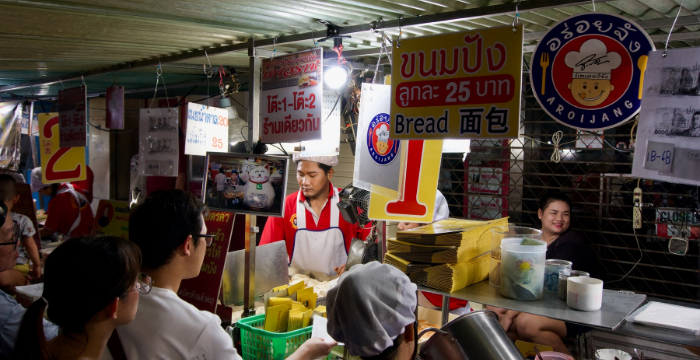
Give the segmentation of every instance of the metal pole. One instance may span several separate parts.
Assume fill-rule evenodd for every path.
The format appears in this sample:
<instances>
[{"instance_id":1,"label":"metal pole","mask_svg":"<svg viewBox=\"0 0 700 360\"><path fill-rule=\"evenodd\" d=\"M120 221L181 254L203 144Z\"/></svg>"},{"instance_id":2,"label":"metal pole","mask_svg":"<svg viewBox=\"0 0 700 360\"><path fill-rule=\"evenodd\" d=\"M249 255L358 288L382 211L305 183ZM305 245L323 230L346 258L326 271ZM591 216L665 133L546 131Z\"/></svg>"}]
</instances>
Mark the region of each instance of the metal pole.
<instances>
[{"instance_id":1,"label":"metal pole","mask_svg":"<svg viewBox=\"0 0 700 360\"><path fill-rule=\"evenodd\" d=\"M443 295L442 307L441 316L441 327L448 323L449 321L449 315L450 309L449 311L450 296L446 295Z\"/></svg>"},{"instance_id":2,"label":"metal pole","mask_svg":"<svg viewBox=\"0 0 700 360\"><path fill-rule=\"evenodd\" d=\"M252 37L248 42L248 54L250 58L249 65L249 80L248 87L249 91L248 114L248 134L247 139L248 143L248 147L251 151L259 138L259 124L260 102L261 80L261 59L255 52L255 42Z\"/></svg>"},{"instance_id":3,"label":"metal pole","mask_svg":"<svg viewBox=\"0 0 700 360\"><path fill-rule=\"evenodd\" d=\"M244 265L244 310L243 317L248 316L255 315L255 264L256 234L258 229L256 226L256 216L252 215L245 215L245 242Z\"/></svg>"},{"instance_id":4,"label":"metal pole","mask_svg":"<svg viewBox=\"0 0 700 360\"><path fill-rule=\"evenodd\" d=\"M32 134L33 124L34 105L34 101L31 101L30 106L30 110L28 124L28 132L32 154L33 164L34 167L40 166L39 162L38 164L36 145L34 139L34 135Z\"/></svg>"}]
</instances>

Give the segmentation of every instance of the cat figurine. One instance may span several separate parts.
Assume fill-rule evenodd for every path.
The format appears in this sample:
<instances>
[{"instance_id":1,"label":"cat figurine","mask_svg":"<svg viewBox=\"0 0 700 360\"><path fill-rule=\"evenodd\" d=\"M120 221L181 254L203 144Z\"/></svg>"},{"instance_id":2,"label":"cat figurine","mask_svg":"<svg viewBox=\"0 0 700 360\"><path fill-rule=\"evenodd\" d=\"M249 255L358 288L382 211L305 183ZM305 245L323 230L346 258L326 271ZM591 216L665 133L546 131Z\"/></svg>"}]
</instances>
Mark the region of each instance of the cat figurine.
<instances>
[{"instance_id":1,"label":"cat figurine","mask_svg":"<svg viewBox=\"0 0 700 360\"><path fill-rule=\"evenodd\" d=\"M251 165L248 170L248 177L247 182L244 188L244 205L251 210L260 211L266 211L270 209L274 203L275 193L274 189L270 182L270 173L269 164L264 166L259 166Z\"/></svg>"}]
</instances>

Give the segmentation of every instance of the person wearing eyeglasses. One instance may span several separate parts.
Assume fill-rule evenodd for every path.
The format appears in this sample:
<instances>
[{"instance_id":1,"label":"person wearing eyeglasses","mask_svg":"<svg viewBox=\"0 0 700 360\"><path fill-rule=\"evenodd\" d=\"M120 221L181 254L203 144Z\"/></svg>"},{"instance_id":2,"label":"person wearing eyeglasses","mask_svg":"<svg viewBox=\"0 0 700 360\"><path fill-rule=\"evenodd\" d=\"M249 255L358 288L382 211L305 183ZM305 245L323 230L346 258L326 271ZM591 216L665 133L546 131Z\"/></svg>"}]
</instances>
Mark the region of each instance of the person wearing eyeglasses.
<instances>
[{"instance_id":1,"label":"person wearing eyeglasses","mask_svg":"<svg viewBox=\"0 0 700 360\"><path fill-rule=\"evenodd\" d=\"M222 327L220 318L214 314L200 310L180 298L177 294L182 280L198 277L208 247L213 243L213 236L208 234L204 219L208 212L206 206L192 194L179 190L161 190L149 194L144 201L133 210L129 222L129 239L140 247L143 257L143 271L153 279L153 287L148 297L141 297L134 321L117 329L123 351L127 359L206 359L213 360L226 359L240 360L230 337ZM308 341L295 352L292 358L301 359L312 359L329 355L331 346L320 340ZM111 347L109 352L105 352L102 359L118 359Z\"/></svg>"},{"instance_id":2,"label":"person wearing eyeglasses","mask_svg":"<svg viewBox=\"0 0 700 360\"><path fill-rule=\"evenodd\" d=\"M135 316L140 294L147 294L151 287L151 280L147 275L139 273L141 265L141 255L138 247L130 241L114 236L71 238L57 247L46 261L43 296L29 307L22 321L11 360L28 359L33 360L100 359L105 347L117 327L131 322ZM37 331L46 311L47 318L60 327L60 334L48 342L45 332ZM76 286L76 278L84 287Z\"/></svg>"},{"instance_id":3,"label":"person wearing eyeglasses","mask_svg":"<svg viewBox=\"0 0 700 360\"><path fill-rule=\"evenodd\" d=\"M15 340L23 317L27 311L22 305L18 304L13 297L1 290L0 291L0 359L9 359L15 345ZM0 271L5 271L13 268L18 257L17 246L20 239L19 227L12 220L8 213L8 208L0 202ZM58 327L50 322L43 321L43 331L47 339L52 339L58 334ZM34 330L38 327L35 323Z\"/></svg>"}]
</instances>

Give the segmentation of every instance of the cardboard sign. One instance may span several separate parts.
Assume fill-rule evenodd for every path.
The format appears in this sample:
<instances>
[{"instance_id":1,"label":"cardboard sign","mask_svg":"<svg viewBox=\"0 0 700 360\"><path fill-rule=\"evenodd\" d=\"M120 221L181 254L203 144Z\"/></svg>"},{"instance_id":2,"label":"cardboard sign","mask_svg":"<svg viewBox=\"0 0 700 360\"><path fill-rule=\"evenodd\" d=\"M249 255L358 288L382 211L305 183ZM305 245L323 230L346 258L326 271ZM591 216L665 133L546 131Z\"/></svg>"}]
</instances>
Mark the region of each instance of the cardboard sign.
<instances>
[{"instance_id":1,"label":"cardboard sign","mask_svg":"<svg viewBox=\"0 0 700 360\"><path fill-rule=\"evenodd\" d=\"M197 277L191 279L183 280L178 291L178 296L201 310L214 313L216 309L226 258L233 229L235 214L216 211L210 211L208 216L205 219L205 224L207 228L207 234L216 234L212 246L206 248L206 253L200 273ZM207 246L204 242L204 238L200 238L200 246Z\"/></svg>"},{"instance_id":2,"label":"cardboard sign","mask_svg":"<svg viewBox=\"0 0 700 360\"><path fill-rule=\"evenodd\" d=\"M689 209L669 208L657 208L656 213L656 236L665 238L680 237L690 239L696 239L700 238L700 223L693 212Z\"/></svg>"},{"instance_id":3,"label":"cardboard sign","mask_svg":"<svg viewBox=\"0 0 700 360\"><path fill-rule=\"evenodd\" d=\"M110 129L124 129L124 86L111 86L106 89L106 127Z\"/></svg>"},{"instance_id":4,"label":"cardboard sign","mask_svg":"<svg viewBox=\"0 0 700 360\"><path fill-rule=\"evenodd\" d=\"M648 53L654 50L654 46L646 31L633 22L620 16L596 12L573 16L551 28L538 44L532 57L530 68L531 82L536 99L549 116L567 126L584 130L601 130L615 127L634 117L640 111L643 82Z\"/></svg>"},{"instance_id":5,"label":"cardboard sign","mask_svg":"<svg viewBox=\"0 0 700 360\"><path fill-rule=\"evenodd\" d=\"M41 249L41 244L40 237L38 231L38 224L36 216L36 210L32 196L31 190L31 186L28 184L21 184L17 183L16 186L17 194L20 194L18 202L14 205L11 211L15 213L27 216L31 221L36 231L33 237L39 249Z\"/></svg>"},{"instance_id":6,"label":"cardboard sign","mask_svg":"<svg viewBox=\"0 0 700 360\"><path fill-rule=\"evenodd\" d=\"M205 156L207 152L228 152L229 147L228 140L228 112L226 109L202 105L194 103L188 103L187 124L187 128L185 146L185 154L190 155L194 155Z\"/></svg>"},{"instance_id":7,"label":"cardboard sign","mask_svg":"<svg viewBox=\"0 0 700 360\"><path fill-rule=\"evenodd\" d=\"M85 147L61 148L59 145L59 114L55 113L41 113L38 115L39 123L40 147L41 156L42 182L46 184L85 180L87 177L85 153Z\"/></svg>"},{"instance_id":8,"label":"cardboard sign","mask_svg":"<svg viewBox=\"0 0 700 360\"><path fill-rule=\"evenodd\" d=\"M179 143L178 112L178 108L154 108L150 109L141 109L139 119L139 175L146 176L167 176L176 177L178 173L179 157Z\"/></svg>"},{"instance_id":9,"label":"cardboard sign","mask_svg":"<svg viewBox=\"0 0 700 360\"><path fill-rule=\"evenodd\" d=\"M395 200L377 193L371 193L368 218L375 220L406 221L424 223L431 223L433 219L436 193L441 161L442 141L438 140L425 141L417 140L406 141L406 163L405 167L403 201Z\"/></svg>"},{"instance_id":10,"label":"cardboard sign","mask_svg":"<svg viewBox=\"0 0 700 360\"><path fill-rule=\"evenodd\" d=\"M86 87L84 85L79 87L59 91L58 95L59 115L60 120L59 125L59 138L60 148L84 147L87 146L87 108Z\"/></svg>"},{"instance_id":11,"label":"cardboard sign","mask_svg":"<svg viewBox=\"0 0 700 360\"><path fill-rule=\"evenodd\" d=\"M700 49L690 48L669 50L665 58L662 51L650 52L644 84L644 100L639 118L636 137L637 151L634 152L632 175L641 178L700 186L700 120L700 80L700 66L697 60L700 55Z\"/></svg>"},{"instance_id":12,"label":"cardboard sign","mask_svg":"<svg viewBox=\"0 0 700 360\"><path fill-rule=\"evenodd\" d=\"M401 48L393 48L393 63L398 65L392 67L391 139L440 139L517 138L520 114L522 61L523 25L517 25L515 33L512 26L485 29L402 40Z\"/></svg>"},{"instance_id":13,"label":"cardboard sign","mask_svg":"<svg viewBox=\"0 0 700 360\"><path fill-rule=\"evenodd\" d=\"M92 230L94 234L117 236L125 239L129 238L128 228L130 215L130 210L129 203L122 201L100 200L93 224Z\"/></svg>"},{"instance_id":14,"label":"cardboard sign","mask_svg":"<svg viewBox=\"0 0 700 360\"><path fill-rule=\"evenodd\" d=\"M353 182L354 186L398 200L401 190L402 166L401 151L402 141L390 139L389 126L390 118L390 101L391 89L389 85L362 84L362 94L358 124L358 131Z\"/></svg>"},{"instance_id":15,"label":"cardboard sign","mask_svg":"<svg viewBox=\"0 0 700 360\"><path fill-rule=\"evenodd\" d=\"M261 140L265 143L292 142L321 139L322 135L323 65L323 50L319 48L265 60L261 63L263 69L261 105Z\"/></svg>"}]
</instances>

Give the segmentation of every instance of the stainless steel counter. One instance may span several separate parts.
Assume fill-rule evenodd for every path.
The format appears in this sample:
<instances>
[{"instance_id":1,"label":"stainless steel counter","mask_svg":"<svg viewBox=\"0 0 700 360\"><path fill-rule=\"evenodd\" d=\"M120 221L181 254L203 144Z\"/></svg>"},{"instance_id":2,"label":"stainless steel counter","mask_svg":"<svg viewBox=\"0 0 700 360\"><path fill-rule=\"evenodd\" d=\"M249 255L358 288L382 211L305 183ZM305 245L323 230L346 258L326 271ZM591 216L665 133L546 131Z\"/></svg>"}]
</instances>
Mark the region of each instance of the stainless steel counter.
<instances>
[{"instance_id":1,"label":"stainless steel counter","mask_svg":"<svg viewBox=\"0 0 700 360\"><path fill-rule=\"evenodd\" d=\"M546 292L542 300L525 301L506 298L501 295L498 288L489 284L487 280L472 285L453 293L448 293L433 289L420 286L417 288L422 291L474 302L547 317L587 326L611 330L616 329L626 317L645 302L646 295L621 293L617 291L604 290L602 306L600 310L593 312L580 311L569 308L565 301L560 300L555 293Z\"/></svg>"}]
</instances>

